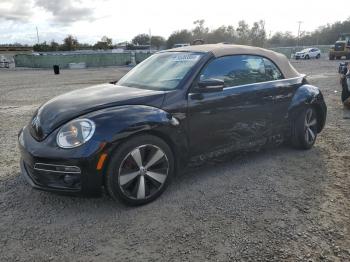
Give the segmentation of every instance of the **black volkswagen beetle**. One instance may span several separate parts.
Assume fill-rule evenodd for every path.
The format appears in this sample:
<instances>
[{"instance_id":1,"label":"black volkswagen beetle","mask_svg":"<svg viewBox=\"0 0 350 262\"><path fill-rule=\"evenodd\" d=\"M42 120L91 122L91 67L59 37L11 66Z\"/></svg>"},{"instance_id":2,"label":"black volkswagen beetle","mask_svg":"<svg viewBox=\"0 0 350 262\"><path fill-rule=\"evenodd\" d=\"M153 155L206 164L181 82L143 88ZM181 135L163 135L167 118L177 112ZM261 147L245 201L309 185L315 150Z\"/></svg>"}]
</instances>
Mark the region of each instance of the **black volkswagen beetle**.
<instances>
[{"instance_id":1,"label":"black volkswagen beetle","mask_svg":"<svg viewBox=\"0 0 350 262\"><path fill-rule=\"evenodd\" d=\"M68 193L99 194L103 186L111 196L132 205L145 204L157 198L165 189L178 169L191 158L209 156L219 152L256 148L278 139L290 141L293 146L302 149L312 148L318 133L324 128L326 117L326 105L319 89L309 84L304 75L299 74L284 56L275 52L259 48L235 45L216 44L184 47L163 51L155 54L138 65L117 82L99 85L70 92L59 96L42 105L35 113L29 124L20 131L19 138L22 174L34 188L50 191Z\"/></svg>"}]
</instances>

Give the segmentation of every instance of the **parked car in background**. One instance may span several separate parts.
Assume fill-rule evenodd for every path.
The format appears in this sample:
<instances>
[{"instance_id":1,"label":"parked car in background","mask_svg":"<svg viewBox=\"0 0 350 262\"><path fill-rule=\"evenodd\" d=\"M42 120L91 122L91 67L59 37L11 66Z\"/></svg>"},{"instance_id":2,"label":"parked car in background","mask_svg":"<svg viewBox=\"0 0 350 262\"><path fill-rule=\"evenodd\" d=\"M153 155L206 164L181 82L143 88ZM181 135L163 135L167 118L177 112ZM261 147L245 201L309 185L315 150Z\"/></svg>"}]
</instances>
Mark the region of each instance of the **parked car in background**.
<instances>
[{"instance_id":1,"label":"parked car in background","mask_svg":"<svg viewBox=\"0 0 350 262\"><path fill-rule=\"evenodd\" d=\"M321 53L320 49L316 48L307 48L295 53L295 59L309 59L314 58L319 59L321 57Z\"/></svg>"},{"instance_id":2,"label":"parked car in background","mask_svg":"<svg viewBox=\"0 0 350 262\"><path fill-rule=\"evenodd\" d=\"M145 204L160 196L170 182L175 173L189 160L202 159L233 151L259 149L267 144L288 141L296 148L309 149L314 145L317 135L325 125L327 108L321 91L308 83L304 75L298 73L284 55L269 50L248 46L215 44L182 47L156 53L139 64L117 82L108 83L73 91L54 98L38 108L30 121L19 133L18 140L21 153L21 172L33 187L42 190L75 194L97 194L104 187L112 198L121 200L131 205Z\"/></svg>"},{"instance_id":3,"label":"parked car in background","mask_svg":"<svg viewBox=\"0 0 350 262\"><path fill-rule=\"evenodd\" d=\"M181 47L190 46L190 43L177 43L179 44L174 44L173 48L177 48Z\"/></svg>"}]
</instances>

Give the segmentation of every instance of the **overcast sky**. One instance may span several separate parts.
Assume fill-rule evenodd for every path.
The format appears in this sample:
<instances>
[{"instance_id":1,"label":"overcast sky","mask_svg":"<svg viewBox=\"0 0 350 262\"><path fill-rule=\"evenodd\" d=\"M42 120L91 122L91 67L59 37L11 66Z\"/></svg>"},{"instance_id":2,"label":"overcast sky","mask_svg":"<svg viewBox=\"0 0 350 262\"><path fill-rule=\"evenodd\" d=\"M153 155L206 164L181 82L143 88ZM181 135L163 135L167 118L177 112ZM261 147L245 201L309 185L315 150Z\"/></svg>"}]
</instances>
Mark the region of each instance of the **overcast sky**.
<instances>
[{"instance_id":1,"label":"overcast sky","mask_svg":"<svg viewBox=\"0 0 350 262\"><path fill-rule=\"evenodd\" d=\"M349 8L330 8L330 3L313 0L274 1L270 0L246 0L242 1L226 0L201 0L197 1L183 0L168 1L164 0L151 0L145 1L125 0L121 1L115 0L0 0L0 43L8 43L19 42L29 44L36 44L36 25L39 30L40 42L55 40L59 42L68 34L72 34L77 37L80 42L94 43L105 35L112 38L114 43L126 40L131 40L134 35L141 33L148 33L150 28L153 35L160 35L167 37L174 31L180 29L193 29L193 21L204 18L209 28L215 28L221 25L232 25L236 27L238 21L244 19L250 24L261 19L265 20L267 33L279 31L290 31L297 35L298 25L297 21L302 21L301 30L310 31L321 25L347 19L350 15Z\"/></svg>"}]
</instances>

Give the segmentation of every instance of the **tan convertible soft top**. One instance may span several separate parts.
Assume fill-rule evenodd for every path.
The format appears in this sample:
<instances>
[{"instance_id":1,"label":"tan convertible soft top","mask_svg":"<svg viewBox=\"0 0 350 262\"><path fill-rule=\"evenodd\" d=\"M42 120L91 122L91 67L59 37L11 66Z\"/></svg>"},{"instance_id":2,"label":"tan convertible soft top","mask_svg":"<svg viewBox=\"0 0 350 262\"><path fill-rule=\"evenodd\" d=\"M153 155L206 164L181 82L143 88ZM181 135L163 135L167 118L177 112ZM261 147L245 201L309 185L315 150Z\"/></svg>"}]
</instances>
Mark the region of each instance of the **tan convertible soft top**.
<instances>
[{"instance_id":1,"label":"tan convertible soft top","mask_svg":"<svg viewBox=\"0 0 350 262\"><path fill-rule=\"evenodd\" d=\"M179 51L202 52L209 52L213 53L215 57L218 57L230 55L236 55L240 54L249 55L257 55L262 56L268 58L274 62L279 68L282 72L285 78L292 78L300 76L300 75L290 63L288 59L282 54L269 50L257 47L248 46L242 45L220 44L207 44L205 45L198 45L181 47L168 50L169 51Z\"/></svg>"}]
</instances>

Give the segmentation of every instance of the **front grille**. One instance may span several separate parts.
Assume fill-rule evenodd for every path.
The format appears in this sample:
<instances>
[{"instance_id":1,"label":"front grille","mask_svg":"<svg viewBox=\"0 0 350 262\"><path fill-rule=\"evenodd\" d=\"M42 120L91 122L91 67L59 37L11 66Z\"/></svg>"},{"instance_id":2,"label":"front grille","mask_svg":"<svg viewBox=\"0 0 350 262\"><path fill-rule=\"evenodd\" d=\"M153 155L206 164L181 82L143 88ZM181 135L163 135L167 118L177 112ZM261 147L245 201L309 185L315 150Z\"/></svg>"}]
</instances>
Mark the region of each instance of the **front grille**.
<instances>
[{"instance_id":1,"label":"front grille","mask_svg":"<svg viewBox=\"0 0 350 262\"><path fill-rule=\"evenodd\" d=\"M344 51L345 45L345 43L338 43L334 45L336 46L335 47L334 50L337 51Z\"/></svg>"},{"instance_id":2,"label":"front grille","mask_svg":"<svg viewBox=\"0 0 350 262\"><path fill-rule=\"evenodd\" d=\"M77 191L81 189L81 182L80 177L81 173L78 167L73 171L72 166L67 166L67 167L74 172L59 171L65 166L61 165L35 164L34 167L24 162L24 166L28 174L36 185L43 187L50 188L68 190Z\"/></svg>"}]
</instances>

